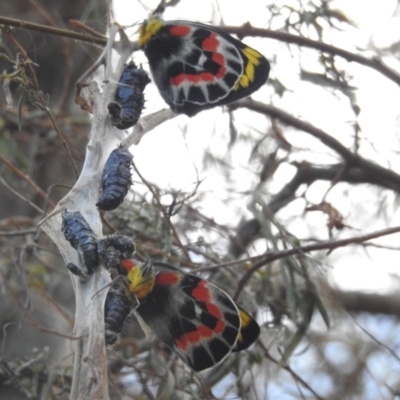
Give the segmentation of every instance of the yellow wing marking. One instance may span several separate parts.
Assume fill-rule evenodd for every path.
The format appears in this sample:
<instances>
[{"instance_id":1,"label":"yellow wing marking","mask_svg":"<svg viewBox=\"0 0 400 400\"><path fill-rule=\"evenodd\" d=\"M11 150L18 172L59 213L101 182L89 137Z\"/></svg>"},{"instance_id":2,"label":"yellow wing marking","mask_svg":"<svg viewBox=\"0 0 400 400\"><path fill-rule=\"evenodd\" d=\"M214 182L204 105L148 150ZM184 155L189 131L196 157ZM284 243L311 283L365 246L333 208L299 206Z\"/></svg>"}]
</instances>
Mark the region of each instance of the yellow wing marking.
<instances>
[{"instance_id":1,"label":"yellow wing marking","mask_svg":"<svg viewBox=\"0 0 400 400\"><path fill-rule=\"evenodd\" d=\"M255 78L255 72L256 68L260 64L260 60L263 56L257 51L249 47L247 47L242 51L245 56L247 60L247 63L244 70L244 73L236 84L233 90L237 90L241 87L245 88L249 86L251 82L253 82Z\"/></svg>"}]
</instances>

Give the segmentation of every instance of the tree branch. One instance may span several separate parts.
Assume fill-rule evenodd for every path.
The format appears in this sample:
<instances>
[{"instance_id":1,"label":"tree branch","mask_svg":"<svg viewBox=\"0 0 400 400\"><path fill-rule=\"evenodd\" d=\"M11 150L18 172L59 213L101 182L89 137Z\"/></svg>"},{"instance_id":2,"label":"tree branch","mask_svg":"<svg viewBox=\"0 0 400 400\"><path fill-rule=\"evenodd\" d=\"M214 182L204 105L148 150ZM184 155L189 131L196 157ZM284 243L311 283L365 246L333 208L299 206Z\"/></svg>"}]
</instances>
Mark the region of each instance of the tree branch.
<instances>
[{"instance_id":1,"label":"tree branch","mask_svg":"<svg viewBox=\"0 0 400 400\"><path fill-rule=\"evenodd\" d=\"M352 152L344 146L332 136L320 129L307 122L301 120L273 106L251 100L250 98L233 103L229 108L233 110L242 107L270 116L277 119L286 124L294 127L310 134L318 139L328 147L336 151L346 162L350 166L356 166L361 169L366 173L374 175L375 179L383 182L393 190L400 193L400 175L390 170L363 158L357 154Z\"/></svg>"},{"instance_id":2,"label":"tree branch","mask_svg":"<svg viewBox=\"0 0 400 400\"><path fill-rule=\"evenodd\" d=\"M79 33L72 31L39 24L11 18L0 16L0 24L7 26L12 26L30 30L37 31L45 33L64 37L72 39L90 43L105 46L107 43L107 38L105 37L101 38L97 36L95 36Z\"/></svg>"},{"instance_id":3,"label":"tree branch","mask_svg":"<svg viewBox=\"0 0 400 400\"><path fill-rule=\"evenodd\" d=\"M107 104L114 100L115 85L103 83L108 82L118 82L124 66L131 53L129 43L124 47L121 41L119 48L120 56L118 60L111 56L118 27L112 26L109 41L105 50L105 66L103 76L98 77L100 83L103 87L103 93L99 91L97 82L90 82L88 86L93 104L93 117L91 131L84 164L80 176L72 189L57 205L50 215L40 223L42 228L56 244L66 263L81 264L77 253L66 240L61 231L61 212L66 209L70 211L80 211L98 238L102 238L102 226L99 212L95 205L98 199L101 187L102 175L105 163L111 151L118 147L125 137L125 133L113 127L108 117ZM108 400L108 390L107 365L104 337L104 304L107 290L102 290L110 283L110 276L105 268L97 268L89 278L84 280L76 276L71 276L76 298L76 309L74 335L80 338L77 344L71 393L71 399Z\"/></svg>"},{"instance_id":4,"label":"tree branch","mask_svg":"<svg viewBox=\"0 0 400 400\"><path fill-rule=\"evenodd\" d=\"M335 151L343 158L346 164L346 168L342 171L338 170L337 166L332 166L327 169L315 168L306 163L301 164L297 164L298 170L294 178L276 195L271 200L268 206L270 210L274 213L289 203L294 199L295 192L302 183L310 184L316 180L320 179L327 180L332 180L340 176L340 181L352 183L369 183L390 189L400 194L400 175L390 170L372 162L352 152L340 143L337 139L320 129L309 123L296 118L282 110L270 105L248 99L244 99L234 103L228 107L232 110L243 107L269 116L280 121L310 134ZM246 247L256 238L259 233L260 225L256 219L252 219L242 224L238 229L235 237L231 241L229 252L232 256L236 257L240 256Z\"/></svg>"},{"instance_id":5,"label":"tree branch","mask_svg":"<svg viewBox=\"0 0 400 400\"><path fill-rule=\"evenodd\" d=\"M332 240L291 248L286 250L269 252L244 273L241 279L239 280L237 289L233 298L236 301L240 293L248 281L251 277L253 273L265 265L273 261L297 254L301 254L319 250L331 250L353 244L357 244L380 237L400 232L400 226L398 226L373 232L368 234L362 235L356 237L339 240Z\"/></svg>"},{"instance_id":6,"label":"tree branch","mask_svg":"<svg viewBox=\"0 0 400 400\"><path fill-rule=\"evenodd\" d=\"M381 295L373 293L368 293L353 291L344 291L330 288L329 296L333 302L344 308L346 311L358 313L365 312L372 314L381 314L393 316L400 318L400 295L393 293L386 295Z\"/></svg>"},{"instance_id":7,"label":"tree branch","mask_svg":"<svg viewBox=\"0 0 400 400\"><path fill-rule=\"evenodd\" d=\"M394 82L398 85L400 85L400 74L387 66L382 62L376 58L368 58L331 45L323 42L314 40L284 32L277 31L273 31L265 29L252 27L249 22L240 27L232 26L224 26L219 28L230 34L236 34L240 38L247 36L255 36L274 39L284 42L314 49L322 52L340 56L350 62L356 62L375 70Z\"/></svg>"},{"instance_id":8,"label":"tree branch","mask_svg":"<svg viewBox=\"0 0 400 400\"><path fill-rule=\"evenodd\" d=\"M303 184L309 185L318 180L325 180L332 181L342 172L340 176L340 182L346 182L354 184L371 184L389 189L393 189L397 184L399 188L396 192L400 192L400 176L396 182L390 182L389 179L380 179L376 176L368 173L355 166L347 168L343 172L343 164L336 164L326 167L316 167L306 162L301 163L293 163L292 165L296 166L297 171L292 180L285 185L279 192L272 197L267 206L271 213L275 213L295 199L295 194L298 188ZM260 232L260 224L255 217L241 224L238 228L234 238L231 239L229 250L229 254L234 258L238 258L252 241L256 239Z\"/></svg>"},{"instance_id":9,"label":"tree branch","mask_svg":"<svg viewBox=\"0 0 400 400\"><path fill-rule=\"evenodd\" d=\"M350 62L356 62L375 70L394 82L400 86L400 74L387 66L381 61L376 58L371 59L325 43L285 32L273 31L266 29L253 27L248 23L240 27L234 26L221 26L220 29L231 34L236 34L240 38L247 36L255 36L274 39L284 42L310 48L334 55L340 56ZM37 31L81 41L95 44L105 46L108 40L104 37L84 34L68 30L53 27L0 16L0 24L7 26L12 26Z\"/></svg>"}]
</instances>

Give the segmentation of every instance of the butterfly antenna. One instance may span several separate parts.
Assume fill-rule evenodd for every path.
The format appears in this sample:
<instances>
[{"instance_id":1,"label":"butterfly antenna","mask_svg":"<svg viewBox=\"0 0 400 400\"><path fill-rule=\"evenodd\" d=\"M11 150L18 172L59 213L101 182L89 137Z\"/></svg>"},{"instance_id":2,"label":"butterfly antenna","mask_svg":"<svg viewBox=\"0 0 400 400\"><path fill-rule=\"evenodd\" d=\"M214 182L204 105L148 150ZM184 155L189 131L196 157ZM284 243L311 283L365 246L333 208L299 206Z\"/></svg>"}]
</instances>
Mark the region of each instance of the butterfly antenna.
<instances>
[{"instance_id":1,"label":"butterfly antenna","mask_svg":"<svg viewBox=\"0 0 400 400\"><path fill-rule=\"evenodd\" d=\"M113 279L110 283L106 285L93 294L92 299L99 293L107 288L111 287L114 283L121 279L124 281L124 278L126 278L122 275L118 275L117 277Z\"/></svg>"}]
</instances>

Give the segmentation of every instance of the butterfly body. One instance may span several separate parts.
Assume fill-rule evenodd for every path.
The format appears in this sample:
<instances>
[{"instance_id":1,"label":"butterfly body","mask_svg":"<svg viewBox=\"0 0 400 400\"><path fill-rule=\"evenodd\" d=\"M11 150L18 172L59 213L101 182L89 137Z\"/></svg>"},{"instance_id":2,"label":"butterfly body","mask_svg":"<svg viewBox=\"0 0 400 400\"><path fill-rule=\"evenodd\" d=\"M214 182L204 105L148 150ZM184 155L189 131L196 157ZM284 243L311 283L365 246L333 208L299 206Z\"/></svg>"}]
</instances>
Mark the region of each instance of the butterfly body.
<instances>
[{"instance_id":1,"label":"butterfly body","mask_svg":"<svg viewBox=\"0 0 400 400\"><path fill-rule=\"evenodd\" d=\"M267 80L270 68L267 60L257 51L219 29L203 24L186 21L163 21L157 18L153 17L142 26L139 38L139 43L148 58L151 71L155 82L163 98L170 106L173 111L192 116L203 110L233 102L249 95L261 87Z\"/></svg>"}]
</instances>

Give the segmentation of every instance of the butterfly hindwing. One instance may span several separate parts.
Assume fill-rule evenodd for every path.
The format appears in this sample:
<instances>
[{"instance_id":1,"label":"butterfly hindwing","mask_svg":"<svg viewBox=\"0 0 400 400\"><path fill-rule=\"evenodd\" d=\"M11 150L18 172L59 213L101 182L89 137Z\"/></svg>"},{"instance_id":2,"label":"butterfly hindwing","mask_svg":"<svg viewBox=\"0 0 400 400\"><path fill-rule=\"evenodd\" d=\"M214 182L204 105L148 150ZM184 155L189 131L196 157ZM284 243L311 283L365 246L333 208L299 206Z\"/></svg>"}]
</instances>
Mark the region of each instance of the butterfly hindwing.
<instances>
[{"instance_id":1,"label":"butterfly hindwing","mask_svg":"<svg viewBox=\"0 0 400 400\"><path fill-rule=\"evenodd\" d=\"M129 293L139 302L134 312L149 340L155 338L163 342L168 346L188 365L195 371L202 371L220 363L232 352L240 351L246 349L257 339L260 329L257 323L249 314L237 307L231 298L222 290L210 282L196 276L184 272L168 264L157 262L140 263L131 259L121 260L121 266L126 272Z\"/></svg>"},{"instance_id":2,"label":"butterfly hindwing","mask_svg":"<svg viewBox=\"0 0 400 400\"><path fill-rule=\"evenodd\" d=\"M201 111L216 106L228 104L249 95L261 87L267 80L270 68L267 60L257 51L219 29L203 24L186 21L170 21L166 22L154 17L143 25L140 32L139 43L147 56L154 80L164 100L169 104L173 111L191 116Z\"/></svg>"},{"instance_id":3,"label":"butterfly hindwing","mask_svg":"<svg viewBox=\"0 0 400 400\"><path fill-rule=\"evenodd\" d=\"M230 354L237 340L240 330L240 319L238 309L232 300L220 289L211 283L196 276L184 273L166 264L160 263L152 263L155 270L155 283L153 289L141 303L135 312L151 330L156 338L162 341L175 351L193 370L199 371L209 368L217 364Z\"/></svg>"}]
</instances>

